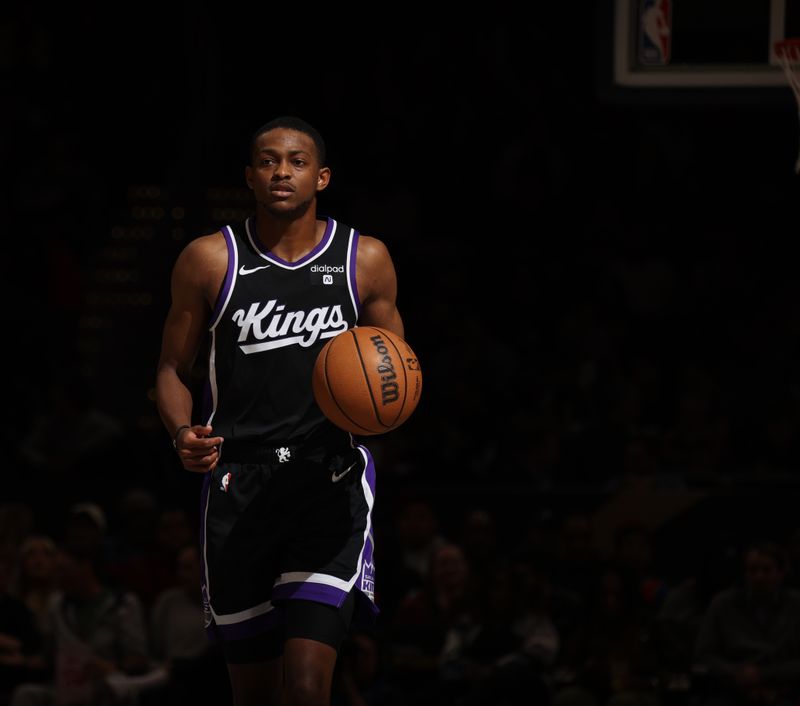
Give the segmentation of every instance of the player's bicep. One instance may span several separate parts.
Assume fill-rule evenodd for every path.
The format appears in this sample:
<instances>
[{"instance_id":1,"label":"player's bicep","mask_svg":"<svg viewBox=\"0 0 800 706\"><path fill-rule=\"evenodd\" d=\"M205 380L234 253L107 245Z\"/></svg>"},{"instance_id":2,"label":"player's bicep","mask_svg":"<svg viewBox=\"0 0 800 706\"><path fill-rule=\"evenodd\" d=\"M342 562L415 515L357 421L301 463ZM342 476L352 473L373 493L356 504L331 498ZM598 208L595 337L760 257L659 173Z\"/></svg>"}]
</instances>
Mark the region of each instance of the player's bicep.
<instances>
[{"instance_id":1,"label":"player's bicep","mask_svg":"<svg viewBox=\"0 0 800 706\"><path fill-rule=\"evenodd\" d=\"M192 275L190 264L179 259L174 271L171 284L172 300L164 325L159 369L169 368L175 371L182 377L189 374L206 331L209 313L207 304L201 287Z\"/></svg>"},{"instance_id":2,"label":"player's bicep","mask_svg":"<svg viewBox=\"0 0 800 706\"><path fill-rule=\"evenodd\" d=\"M404 333L403 321L397 308L397 278L395 268L388 250L381 241L363 236L359 248L357 267L358 287L361 294L361 312L359 316L359 324L376 326L388 329L403 337Z\"/></svg>"}]
</instances>

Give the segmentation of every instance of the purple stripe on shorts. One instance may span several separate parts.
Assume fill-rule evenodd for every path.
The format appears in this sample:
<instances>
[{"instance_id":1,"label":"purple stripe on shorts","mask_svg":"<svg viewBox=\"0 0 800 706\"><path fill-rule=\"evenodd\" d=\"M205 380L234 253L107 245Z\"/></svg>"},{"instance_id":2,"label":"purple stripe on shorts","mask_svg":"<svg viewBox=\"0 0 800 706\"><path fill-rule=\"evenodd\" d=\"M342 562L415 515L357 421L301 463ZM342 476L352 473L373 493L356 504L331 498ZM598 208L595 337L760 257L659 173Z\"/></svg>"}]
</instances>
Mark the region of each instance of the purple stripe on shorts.
<instances>
[{"instance_id":1,"label":"purple stripe on shorts","mask_svg":"<svg viewBox=\"0 0 800 706\"><path fill-rule=\"evenodd\" d=\"M367 457L367 464L364 473L369 487L374 499L376 488L376 476L374 460L368 449L363 446L359 446L359 448L364 450Z\"/></svg>"},{"instance_id":2,"label":"purple stripe on shorts","mask_svg":"<svg viewBox=\"0 0 800 706\"><path fill-rule=\"evenodd\" d=\"M286 599L300 599L311 600L339 607L343 604L345 599L348 595L346 591L324 584L305 582L291 582L274 587L273 600Z\"/></svg>"}]
</instances>

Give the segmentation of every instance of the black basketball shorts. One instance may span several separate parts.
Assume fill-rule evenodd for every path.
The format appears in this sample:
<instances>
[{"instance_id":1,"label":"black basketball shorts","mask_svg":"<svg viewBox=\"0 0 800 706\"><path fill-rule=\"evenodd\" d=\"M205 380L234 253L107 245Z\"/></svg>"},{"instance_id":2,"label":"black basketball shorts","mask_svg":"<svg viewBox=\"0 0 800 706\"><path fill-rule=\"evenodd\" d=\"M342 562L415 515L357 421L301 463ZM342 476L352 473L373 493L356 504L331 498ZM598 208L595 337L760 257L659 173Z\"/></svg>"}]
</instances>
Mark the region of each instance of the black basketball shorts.
<instances>
[{"instance_id":1,"label":"black basketball shorts","mask_svg":"<svg viewBox=\"0 0 800 706\"><path fill-rule=\"evenodd\" d=\"M352 592L355 596L353 620L371 622L375 616L372 512L375 494L375 468L370 452L361 445L316 459L287 457L279 447L273 461L254 463L231 460L223 446L220 463L205 479L201 496L202 596L208 634L212 642L250 641L256 636L273 631L285 621L287 600L310 601L341 609ZM292 635L325 641L324 636Z\"/></svg>"}]
</instances>

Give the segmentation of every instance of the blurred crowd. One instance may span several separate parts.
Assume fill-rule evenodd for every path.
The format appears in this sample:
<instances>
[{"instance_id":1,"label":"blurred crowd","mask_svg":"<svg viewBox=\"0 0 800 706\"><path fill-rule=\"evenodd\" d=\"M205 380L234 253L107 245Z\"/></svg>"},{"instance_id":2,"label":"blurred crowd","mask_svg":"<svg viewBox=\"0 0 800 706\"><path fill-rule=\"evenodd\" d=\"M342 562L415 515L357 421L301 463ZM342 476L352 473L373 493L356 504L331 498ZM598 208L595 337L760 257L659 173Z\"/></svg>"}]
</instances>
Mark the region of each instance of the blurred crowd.
<instances>
[{"instance_id":1,"label":"blurred crowd","mask_svg":"<svg viewBox=\"0 0 800 706\"><path fill-rule=\"evenodd\" d=\"M400 496L376 518L376 598L381 611L375 624L356 624L344 643L335 678L335 706L404 706L408 704L468 706L743 706L793 706L800 694L800 526L776 540L755 534L733 538L711 532L671 547L679 561L661 562L652 529L640 521L617 525L606 543L601 539L596 515L573 507L544 517L519 518L519 531L509 534L499 514L482 503L463 507L454 514L423 491ZM198 578L202 561L191 512L162 502L146 488L131 488L121 496L114 522L107 509L92 500L71 504L60 526L44 533L29 503L4 502L0 512L0 705L19 706L68 703L93 706L231 703L226 671L218 646L206 640Z\"/></svg>"}]
</instances>

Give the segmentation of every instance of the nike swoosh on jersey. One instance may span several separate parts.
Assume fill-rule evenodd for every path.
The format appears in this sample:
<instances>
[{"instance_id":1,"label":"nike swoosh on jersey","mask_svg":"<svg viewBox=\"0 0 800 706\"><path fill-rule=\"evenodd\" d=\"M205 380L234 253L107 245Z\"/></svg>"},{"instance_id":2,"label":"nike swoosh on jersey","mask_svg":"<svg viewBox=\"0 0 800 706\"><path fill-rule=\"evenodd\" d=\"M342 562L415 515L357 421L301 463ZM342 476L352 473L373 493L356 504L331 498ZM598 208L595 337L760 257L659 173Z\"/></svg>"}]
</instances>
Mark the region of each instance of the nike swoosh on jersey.
<instances>
[{"instance_id":1,"label":"nike swoosh on jersey","mask_svg":"<svg viewBox=\"0 0 800 706\"><path fill-rule=\"evenodd\" d=\"M357 465L357 461L356 461L343 471L338 474L334 471L331 476L331 479L333 483L339 482L353 467Z\"/></svg>"},{"instance_id":2,"label":"nike swoosh on jersey","mask_svg":"<svg viewBox=\"0 0 800 706\"><path fill-rule=\"evenodd\" d=\"M269 263L268 265L253 267L255 268L248 269L243 266L240 267L239 272L240 275L246 275L257 271L263 269L270 267Z\"/></svg>"}]
</instances>

